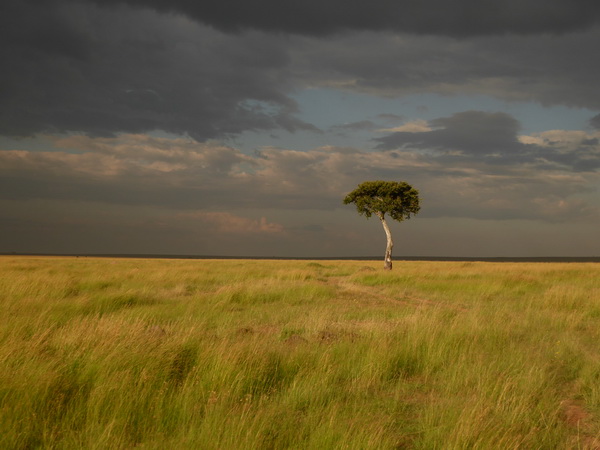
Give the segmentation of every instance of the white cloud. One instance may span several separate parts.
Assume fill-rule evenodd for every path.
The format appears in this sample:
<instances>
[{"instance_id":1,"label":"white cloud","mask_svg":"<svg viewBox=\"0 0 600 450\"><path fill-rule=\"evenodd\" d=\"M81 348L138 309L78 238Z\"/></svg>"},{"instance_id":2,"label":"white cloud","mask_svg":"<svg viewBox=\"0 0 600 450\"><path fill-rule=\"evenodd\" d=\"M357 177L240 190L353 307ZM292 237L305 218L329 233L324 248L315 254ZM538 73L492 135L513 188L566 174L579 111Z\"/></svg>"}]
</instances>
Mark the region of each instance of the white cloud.
<instances>
[{"instance_id":1,"label":"white cloud","mask_svg":"<svg viewBox=\"0 0 600 450\"><path fill-rule=\"evenodd\" d=\"M408 132L413 133L428 132L433 130L428 121L424 120L413 120L415 121L410 121L399 126L391 128L387 128L376 130L382 132Z\"/></svg>"},{"instance_id":2,"label":"white cloud","mask_svg":"<svg viewBox=\"0 0 600 450\"><path fill-rule=\"evenodd\" d=\"M524 143L529 143L547 147L559 148L566 150L574 150L583 144L586 145L595 145L597 148L600 141L600 131L593 132L589 133L581 130L550 130L533 134L527 135L519 136L519 140Z\"/></svg>"}]
</instances>

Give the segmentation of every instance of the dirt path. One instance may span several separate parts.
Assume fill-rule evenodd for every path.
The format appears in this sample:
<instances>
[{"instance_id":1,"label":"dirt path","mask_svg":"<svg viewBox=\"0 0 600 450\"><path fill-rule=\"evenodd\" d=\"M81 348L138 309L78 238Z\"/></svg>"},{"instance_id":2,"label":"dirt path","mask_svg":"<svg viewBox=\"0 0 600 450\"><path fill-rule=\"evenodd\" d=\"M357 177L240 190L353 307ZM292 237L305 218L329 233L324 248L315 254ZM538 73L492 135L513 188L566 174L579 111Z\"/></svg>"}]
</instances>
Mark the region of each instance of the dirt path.
<instances>
[{"instance_id":1,"label":"dirt path","mask_svg":"<svg viewBox=\"0 0 600 450\"><path fill-rule=\"evenodd\" d=\"M414 296L404 296L400 297L390 296L383 293L375 286L371 287L360 285L348 279L348 277L332 277L327 279L327 283L333 285L343 294L364 299L373 299L381 302L402 304L403 305L417 307L436 307L447 308L460 311L466 311L468 308L463 305L459 305L445 302L436 301Z\"/></svg>"}]
</instances>

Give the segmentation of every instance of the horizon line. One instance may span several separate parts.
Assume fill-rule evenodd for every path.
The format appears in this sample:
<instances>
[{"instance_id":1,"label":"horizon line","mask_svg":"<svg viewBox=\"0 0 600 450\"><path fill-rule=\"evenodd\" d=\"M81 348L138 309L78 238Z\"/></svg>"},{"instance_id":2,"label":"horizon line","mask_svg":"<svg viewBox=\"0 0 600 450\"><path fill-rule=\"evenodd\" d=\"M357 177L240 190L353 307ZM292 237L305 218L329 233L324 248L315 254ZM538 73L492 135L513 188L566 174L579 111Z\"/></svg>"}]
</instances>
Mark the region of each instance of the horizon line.
<instances>
[{"instance_id":1,"label":"horizon line","mask_svg":"<svg viewBox=\"0 0 600 450\"><path fill-rule=\"evenodd\" d=\"M41 256L74 257L122 258L157 259L197 259L260 260L314 260L383 261L383 257L379 256L275 256L241 256L173 254L145 253L54 253L32 252L0 252L0 256ZM600 256L395 256L392 261L427 261L502 262L600 262Z\"/></svg>"}]
</instances>

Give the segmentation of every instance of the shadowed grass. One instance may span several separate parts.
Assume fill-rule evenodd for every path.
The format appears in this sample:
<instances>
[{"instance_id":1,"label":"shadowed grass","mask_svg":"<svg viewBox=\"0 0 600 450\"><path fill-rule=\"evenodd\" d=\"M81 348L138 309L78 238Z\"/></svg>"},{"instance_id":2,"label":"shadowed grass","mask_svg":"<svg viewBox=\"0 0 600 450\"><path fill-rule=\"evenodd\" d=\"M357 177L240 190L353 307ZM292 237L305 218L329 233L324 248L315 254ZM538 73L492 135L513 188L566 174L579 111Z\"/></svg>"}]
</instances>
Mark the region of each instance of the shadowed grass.
<instances>
[{"instance_id":1,"label":"shadowed grass","mask_svg":"<svg viewBox=\"0 0 600 450\"><path fill-rule=\"evenodd\" d=\"M281 261L200 261L68 258L1 257L0 262L0 404L0 448L240 448L597 448L600 444L600 326L600 264L551 264L396 262L393 273L372 269L380 263Z\"/></svg>"}]
</instances>

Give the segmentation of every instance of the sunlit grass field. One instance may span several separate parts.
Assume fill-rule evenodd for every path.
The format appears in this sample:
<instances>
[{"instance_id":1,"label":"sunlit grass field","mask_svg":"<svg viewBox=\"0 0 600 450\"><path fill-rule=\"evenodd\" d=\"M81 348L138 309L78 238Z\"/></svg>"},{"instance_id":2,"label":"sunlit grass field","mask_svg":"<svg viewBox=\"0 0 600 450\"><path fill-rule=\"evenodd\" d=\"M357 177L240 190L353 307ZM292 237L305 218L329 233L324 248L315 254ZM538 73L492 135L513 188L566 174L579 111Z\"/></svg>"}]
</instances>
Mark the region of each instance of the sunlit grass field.
<instances>
[{"instance_id":1,"label":"sunlit grass field","mask_svg":"<svg viewBox=\"0 0 600 450\"><path fill-rule=\"evenodd\" d=\"M382 271L382 262L330 261L183 260L22 257L0 257L0 449L56 448L241 449L330 449L600 448L600 263L561 263L395 262L393 272Z\"/></svg>"}]
</instances>

